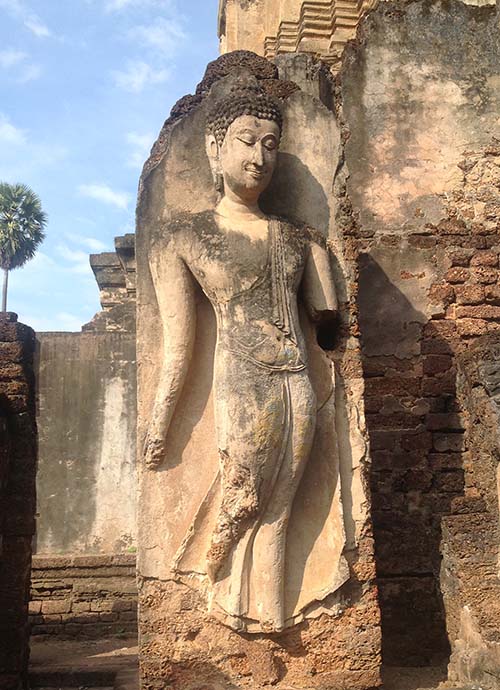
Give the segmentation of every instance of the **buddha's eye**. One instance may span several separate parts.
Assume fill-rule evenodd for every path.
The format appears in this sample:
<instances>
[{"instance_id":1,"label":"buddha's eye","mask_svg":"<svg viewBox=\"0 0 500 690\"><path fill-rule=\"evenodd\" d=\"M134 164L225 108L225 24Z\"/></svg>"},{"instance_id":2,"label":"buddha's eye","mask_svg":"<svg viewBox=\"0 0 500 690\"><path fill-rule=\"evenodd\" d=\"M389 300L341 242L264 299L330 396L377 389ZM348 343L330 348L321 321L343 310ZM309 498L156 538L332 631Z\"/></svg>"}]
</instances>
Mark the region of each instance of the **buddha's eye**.
<instances>
[{"instance_id":1,"label":"buddha's eye","mask_svg":"<svg viewBox=\"0 0 500 690\"><path fill-rule=\"evenodd\" d=\"M252 146L255 144L255 140L245 137L237 137L237 139L243 143L248 146Z\"/></svg>"},{"instance_id":2,"label":"buddha's eye","mask_svg":"<svg viewBox=\"0 0 500 690\"><path fill-rule=\"evenodd\" d=\"M273 151L277 148L277 144L276 140L272 137L271 138L265 139L263 140L263 144L265 148L269 151Z\"/></svg>"}]
</instances>

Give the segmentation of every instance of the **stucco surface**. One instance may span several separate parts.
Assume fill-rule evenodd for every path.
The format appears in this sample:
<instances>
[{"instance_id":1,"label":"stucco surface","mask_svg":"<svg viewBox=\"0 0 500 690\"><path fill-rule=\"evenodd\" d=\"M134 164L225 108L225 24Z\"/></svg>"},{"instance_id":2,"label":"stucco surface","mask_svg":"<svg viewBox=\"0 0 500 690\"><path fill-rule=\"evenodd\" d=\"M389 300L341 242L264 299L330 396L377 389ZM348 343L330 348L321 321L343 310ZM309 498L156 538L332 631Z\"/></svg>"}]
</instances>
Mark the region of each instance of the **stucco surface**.
<instances>
[{"instance_id":1,"label":"stucco surface","mask_svg":"<svg viewBox=\"0 0 500 690\"><path fill-rule=\"evenodd\" d=\"M40 333L38 337L37 366L39 444L37 554L121 553L135 547L135 428L136 414L135 391L135 335L118 333Z\"/></svg>"}]
</instances>

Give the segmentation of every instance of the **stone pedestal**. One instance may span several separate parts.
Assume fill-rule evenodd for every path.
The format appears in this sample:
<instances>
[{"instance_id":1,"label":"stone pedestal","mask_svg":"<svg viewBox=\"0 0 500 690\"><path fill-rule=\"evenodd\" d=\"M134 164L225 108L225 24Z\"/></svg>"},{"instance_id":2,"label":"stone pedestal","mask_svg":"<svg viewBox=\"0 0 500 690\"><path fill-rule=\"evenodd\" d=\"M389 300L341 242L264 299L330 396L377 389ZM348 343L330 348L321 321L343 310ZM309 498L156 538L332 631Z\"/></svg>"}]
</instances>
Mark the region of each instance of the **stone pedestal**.
<instances>
[{"instance_id":1,"label":"stone pedestal","mask_svg":"<svg viewBox=\"0 0 500 690\"><path fill-rule=\"evenodd\" d=\"M185 97L174 107L144 168L140 186L136 251L138 316L138 437L140 478L138 526L139 623L142 688L214 690L274 688L294 690L366 690L380 685L380 634L368 492L369 459L363 408L363 385L355 314L350 307L350 284L356 268L345 259L343 238L336 222L342 195L333 180L341 155L340 129L333 112L311 95L314 87L301 91L296 83L279 80L277 68L262 58L242 51L224 56L210 65L196 95ZM287 557L283 587L286 626L280 631L250 625L238 630L236 622L215 613L211 583L196 564L198 541L210 546L211 505L217 503L219 461L214 423L212 384L216 327L213 309L200 288L195 292L196 330L192 361L169 430L164 457L155 469L145 466L143 452L163 359L171 355L163 341L159 303L151 269L161 264L171 227L186 227L189 217L208 218L217 201L204 143L206 113L214 99L231 88L242 80L283 98L284 125L277 170L261 204L267 214L289 219L295 228L311 227L328 251L339 304L340 322L334 333L316 335L304 312L300 318L309 355L309 373L317 399L317 425L313 448L294 500L287 530ZM168 301L169 287L162 288L162 310L175 310L175 304ZM194 563L187 574L178 563ZM288 74L300 70L289 65ZM242 374L241 386L249 384Z\"/></svg>"},{"instance_id":2,"label":"stone pedestal","mask_svg":"<svg viewBox=\"0 0 500 690\"><path fill-rule=\"evenodd\" d=\"M31 329L17 322L17 316L12 313L0 314L0 686L1 690L20 690L28 687L27 679L29 648L28 606L30 582L32 540L35 530L35 511L36 439L33 359L35 340Z\"/></svg>"}]
</instances>

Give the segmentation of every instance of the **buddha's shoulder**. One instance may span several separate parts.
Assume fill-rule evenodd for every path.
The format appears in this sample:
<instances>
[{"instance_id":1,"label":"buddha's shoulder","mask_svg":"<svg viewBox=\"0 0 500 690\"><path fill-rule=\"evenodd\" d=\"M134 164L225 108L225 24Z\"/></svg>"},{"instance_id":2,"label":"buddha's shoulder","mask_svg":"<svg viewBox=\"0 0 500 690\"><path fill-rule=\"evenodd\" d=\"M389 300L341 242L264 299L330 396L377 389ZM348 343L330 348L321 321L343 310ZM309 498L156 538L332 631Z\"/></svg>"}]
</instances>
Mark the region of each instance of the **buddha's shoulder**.
<instances>
[{"instance_id":1,"label":"buddha's shoulder","mask_svg":"<svg viewBox=\"0 0 500 690\"><path fill-rule=\"evenodd\" d=\"M206 210L196 213L183 212L175 214L166 224L165 230L174 236L188 232L189 233L198 233L208 228L212 228L215 224L213 210Z\"/></svg>"},{"instance_id":2,"label":"buddha's shoulder","mask_svg":"<svg viewBox=\"0 0 500 690\"><path fill-rule=\"evenodd\" d=\"M165 247L170 246L176 246L180 248L187 243L191 243L205 234L213 233L216 228L213 211L208 210L196 213L182 212L175 214L163 224L161 231L157 235L154 244Z\"/></svg>"},{"instance_id":3,"label":"buddha's shoulder","mask_svg":"<svg viewBox=\"0 0 500 690\"><path fill-rule=\"evenodd\" d=\"M325 235L320 231L305 223L299 222L283 217L274 217L289 234L296 237L305 243L310 245L310 243L319 245L325 249L327 245L327 241Z\"/></svg>"}]
</instances>

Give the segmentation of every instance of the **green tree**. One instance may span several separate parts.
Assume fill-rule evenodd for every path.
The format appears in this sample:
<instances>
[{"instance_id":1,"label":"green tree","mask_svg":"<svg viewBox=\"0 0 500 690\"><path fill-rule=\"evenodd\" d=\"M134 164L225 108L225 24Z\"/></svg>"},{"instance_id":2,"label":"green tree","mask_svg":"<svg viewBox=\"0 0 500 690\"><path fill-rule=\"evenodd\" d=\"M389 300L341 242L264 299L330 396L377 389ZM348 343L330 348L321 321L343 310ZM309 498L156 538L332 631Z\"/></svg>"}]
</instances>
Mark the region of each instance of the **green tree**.
<instances>
[{"instance_id":1,"label":"green tree","mask_svg":"<svg viewBox=\"0 0 500 690\"><path fill-rule=\"evenodd\" d=\"M9 271L22 266L34 256L38 247L45 237L44 231L47 221L47 215L43 212L40 199L28 186L21 184L11 184L0 182L0 267L4 272L2 307L4 313L7 309L7 292Z\"/></svg>"}]
</instances>

